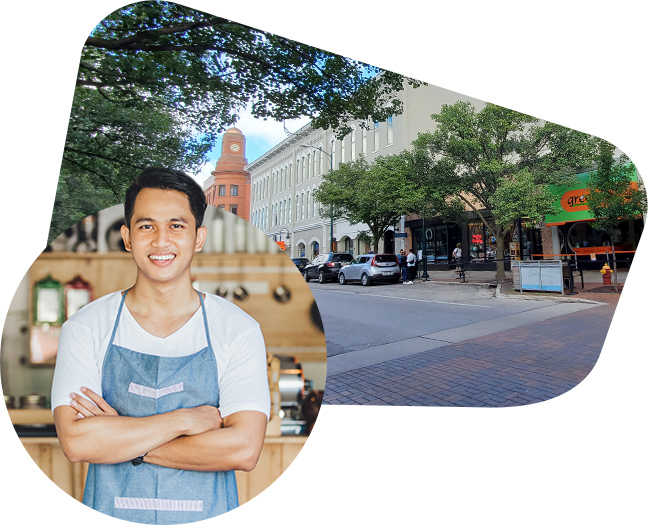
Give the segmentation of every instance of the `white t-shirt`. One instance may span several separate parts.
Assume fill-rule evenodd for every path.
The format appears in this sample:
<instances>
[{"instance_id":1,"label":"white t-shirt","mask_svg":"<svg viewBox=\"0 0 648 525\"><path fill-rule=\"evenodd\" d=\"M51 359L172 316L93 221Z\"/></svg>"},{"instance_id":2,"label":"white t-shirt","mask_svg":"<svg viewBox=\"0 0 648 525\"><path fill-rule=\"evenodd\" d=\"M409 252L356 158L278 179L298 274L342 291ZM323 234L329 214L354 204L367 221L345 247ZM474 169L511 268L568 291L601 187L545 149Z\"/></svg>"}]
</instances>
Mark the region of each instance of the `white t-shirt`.
<instances>
[{"instance_id":1,"label":"white t-shirt","mask_svg":"<svg viewBox=\"0 0 648 525\"><path fill-rule=\"evenodd\" d=\"M407 266L415 266L416 260L416 256L412 253L410 252L407 256Z\"/></svg>"},{"instance_id":2,"label":"white t-shirt","mask_svg":"<svg viewBox=\"0 0 648 525\"><path fill-rule=\"evenodd\" d=\"M270 405L265 344L259 324L251 317L229 301L212 294L204 294L210 337L217 364L220 399L220 411L222 417L244 410L260 411L269 416ZM70 402L69 394L73 392L80 393L80 387L85 386L102 396L102 367L121 300L121 292L114 292L87 305L74 314L62 327L52 389L51 403L52 409ZM170 336L159 338L142 329L124 304L113 343L141 353L170 357L178 357L196 353L207 346L202 308L198 309L188 322Z\"/></svg>"}]
</instances>

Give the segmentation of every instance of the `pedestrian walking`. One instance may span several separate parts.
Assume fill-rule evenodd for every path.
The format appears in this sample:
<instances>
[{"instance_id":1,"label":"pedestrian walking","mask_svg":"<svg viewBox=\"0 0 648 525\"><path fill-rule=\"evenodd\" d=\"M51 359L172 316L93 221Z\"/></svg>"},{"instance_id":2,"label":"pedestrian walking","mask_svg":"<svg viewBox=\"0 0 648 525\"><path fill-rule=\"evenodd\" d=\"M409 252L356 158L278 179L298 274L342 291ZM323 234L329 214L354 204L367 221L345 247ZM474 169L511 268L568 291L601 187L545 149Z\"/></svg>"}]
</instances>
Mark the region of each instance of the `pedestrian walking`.
<instances>
[{"instance_id":1,"label":"pedestrian walking","mask_svg":"<svg viewBox=\"0 0 648 525\"><path fill-rule=\"evenodd\" d=\"M410 247L406 260L407 268L407 278L408 280L406 284L413 284L413 280L415 271L416 260L416 256Z\"/></svg>"},{"instance_id":2,"label":"pedestrian walking","mask_svg":"<svg viewBox=\"0 0 648 525\"><path fill-rule=\"evenodd\" d=\"M461 270L462 262L462 247L461 243L458 243L452 253L453 258L456 264L457 264L456 268L456 272Z\"/></svg>"}]
</instances>

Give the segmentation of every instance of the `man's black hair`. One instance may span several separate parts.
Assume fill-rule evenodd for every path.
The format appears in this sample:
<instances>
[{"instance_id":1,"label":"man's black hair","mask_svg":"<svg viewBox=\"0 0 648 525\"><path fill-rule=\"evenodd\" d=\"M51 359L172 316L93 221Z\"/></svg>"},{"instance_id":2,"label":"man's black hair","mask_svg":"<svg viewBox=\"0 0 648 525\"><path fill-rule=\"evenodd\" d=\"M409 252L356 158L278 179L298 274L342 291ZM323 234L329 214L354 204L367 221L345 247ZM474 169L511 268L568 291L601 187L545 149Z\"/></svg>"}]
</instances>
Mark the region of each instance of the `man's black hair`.
<instances>
[{"instance_id":1,"label":"man's black hair","mask_svg":"<svg viewBox=\"0 0 648 525\"><path fill-rule=\"evenodd\" d=\"M190 207L196 223L196 228L201 227L206 207L206 199L202 189L194 179L180 171L171 169L155 167L151 167L144 170L127 190L124 205L124 211L126 226L130 229L130 224L133 214L135 201L137 196L142 189L147 188L178 191L185 194L188 198Z\"/></svg>"}]
</instances>

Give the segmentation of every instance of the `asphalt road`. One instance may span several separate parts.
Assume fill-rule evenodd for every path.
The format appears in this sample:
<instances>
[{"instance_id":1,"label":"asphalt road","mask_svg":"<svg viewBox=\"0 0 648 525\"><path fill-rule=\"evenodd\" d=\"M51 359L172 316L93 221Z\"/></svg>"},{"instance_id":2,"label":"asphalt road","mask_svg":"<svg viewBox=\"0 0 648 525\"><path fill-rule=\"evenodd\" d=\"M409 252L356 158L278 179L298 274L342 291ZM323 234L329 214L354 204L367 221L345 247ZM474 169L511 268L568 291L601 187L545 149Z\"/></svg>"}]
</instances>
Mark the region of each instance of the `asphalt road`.
<instances>
[{"instance_id":1,"label":"asphalt road","mask_svg":"<svg viewBox=\"0 0 648 525\"><path fill-rule=\"evenodd\" d=\"M353 284L342 286L336 283L319 284L312 281L309 285L316 300L322 317L326 336L328 358L328 374L331 375L386 361L398 356L409 355L446 345L480 337L556 317L562 317L597 306L593 303L552 300L527 300L516 298L496 297L495 289L415 282L412 286L383 284L366 287Z\"/></svg>"}]
</instances>

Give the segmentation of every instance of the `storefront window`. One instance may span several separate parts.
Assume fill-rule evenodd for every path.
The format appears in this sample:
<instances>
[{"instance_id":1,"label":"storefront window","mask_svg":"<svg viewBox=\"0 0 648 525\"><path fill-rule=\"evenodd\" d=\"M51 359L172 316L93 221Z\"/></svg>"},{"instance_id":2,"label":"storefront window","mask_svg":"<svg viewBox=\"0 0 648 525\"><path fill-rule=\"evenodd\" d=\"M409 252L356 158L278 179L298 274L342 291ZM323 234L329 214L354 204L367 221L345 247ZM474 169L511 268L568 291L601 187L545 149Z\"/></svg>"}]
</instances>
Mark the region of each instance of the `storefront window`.
<instances>
[{"instance_id":1,"label":"storefront window","mask_svg":"<svg viewBox=\"0 0 648 525\"><path fill-rule=\"evenodd\" d=\"M414 231L416 246L416 250L422 250L430 262L446 262L448 259L448 254L452 251L448 246L454 246L461 241L460 230L458 224L440 224L442 225L425 226L425 243L423 237L423 228L416 228Z\"/></svg>"},{"instance_id":2,"label":"storefront window","mask_svg":"<svg viewBox=\"0 0 648 525\"><path fill-rule=\"evenodd\" d=\"M491 260L496 258L496 240L494 236L489 236L483 222L468 223L468 231L469 251L471 259Z\"/></svg>"}]
</instances>

